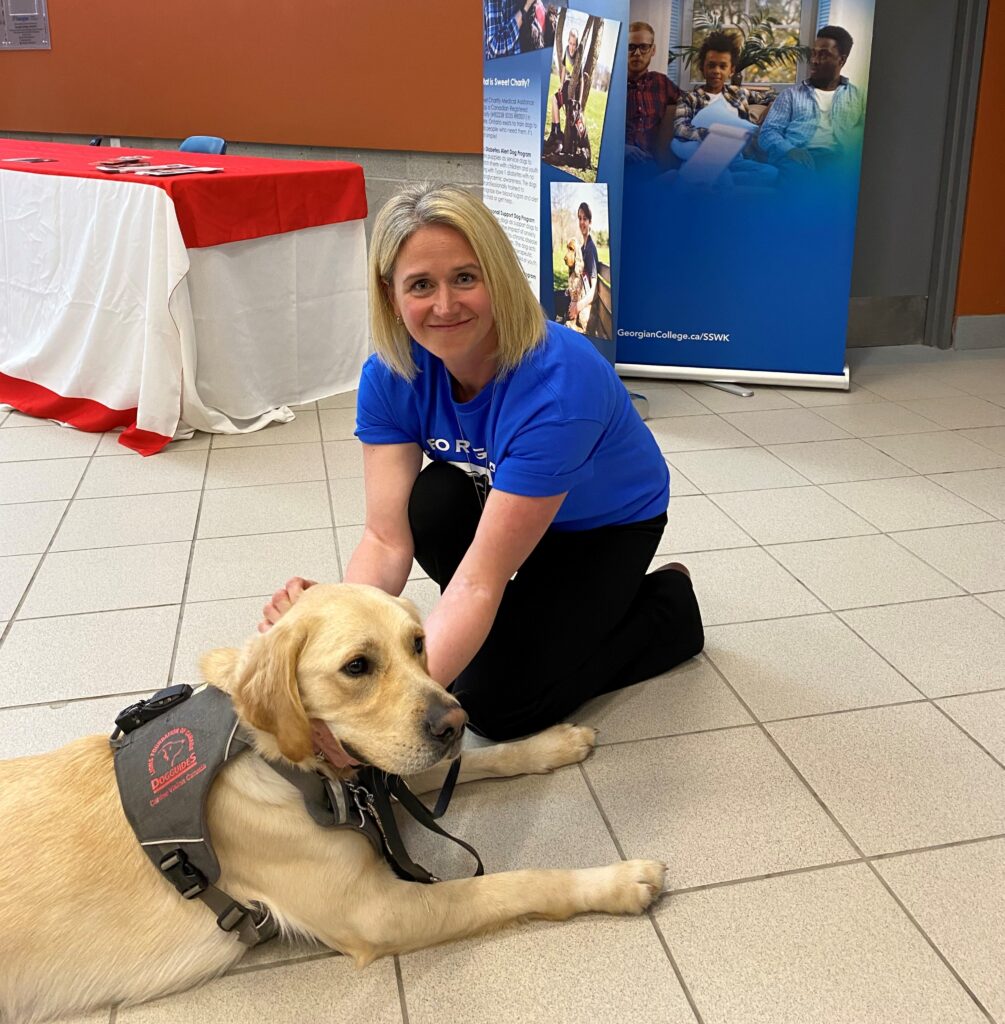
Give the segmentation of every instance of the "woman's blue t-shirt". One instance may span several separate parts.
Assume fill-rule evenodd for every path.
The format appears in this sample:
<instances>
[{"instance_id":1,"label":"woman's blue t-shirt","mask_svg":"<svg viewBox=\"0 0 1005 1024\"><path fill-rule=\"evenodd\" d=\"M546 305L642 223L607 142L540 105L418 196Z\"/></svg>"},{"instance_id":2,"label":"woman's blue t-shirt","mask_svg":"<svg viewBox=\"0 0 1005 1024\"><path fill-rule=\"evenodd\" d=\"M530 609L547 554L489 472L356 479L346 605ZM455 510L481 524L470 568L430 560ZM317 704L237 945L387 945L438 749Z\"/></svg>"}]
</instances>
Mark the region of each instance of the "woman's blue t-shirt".
<instances>
[{"instance_id":1,"label":"woman's blue t-shirt","mask_svg":"<svg viewBox=\"0 0 1005 1024\"><path fill-rule=\"evenodd\" d=\"M449 374L441 361L413 341L412 353L419 372L412 383L399 377L372 355L364 366L359 387L356 437L368 444L417 443L430 459L449 462L470 473L487 477L494 489L526 496L548 496L568 492L552 524L555 530L581 530L645 520L667 511L670 473L654 438L630 403L629 394L611 366L585 337L566 327L549 322L546 339L526 356L514 371L489 383L472 401L454 402Z\"/></svg>"}]
</instances>

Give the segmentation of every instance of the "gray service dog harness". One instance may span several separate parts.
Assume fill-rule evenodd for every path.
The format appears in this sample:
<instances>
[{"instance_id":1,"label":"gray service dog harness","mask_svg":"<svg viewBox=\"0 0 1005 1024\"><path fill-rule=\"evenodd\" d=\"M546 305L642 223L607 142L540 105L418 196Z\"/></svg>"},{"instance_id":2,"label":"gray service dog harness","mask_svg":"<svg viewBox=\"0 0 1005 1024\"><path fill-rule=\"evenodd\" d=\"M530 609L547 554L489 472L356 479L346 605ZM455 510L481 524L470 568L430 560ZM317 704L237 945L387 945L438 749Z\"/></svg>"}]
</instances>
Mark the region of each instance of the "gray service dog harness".
<instances>
[{"instance_id":1,"label":"gray service dog harness","mask_svg":"<svg viewBox=\"0 0 1005 1024\"><path fill-rule=\"evenodd\" d=\"M252 747L251 737L242 729L228 694L210 685L194 692L186 683L167 688L125 709L116 718L116 729L110 738L119 792L125 814L141 846L158 870L186 900L198 898L214 912L221 930L237 933L241 942L252 947L276 936L279 927L265 904L241 904L215 885L221 872L206 823L206 807L210 789L224 763ZM429 883L440 880L409 858L393 816L392 797L422 825L456 843L473 855L477 863L476 876L485 872L475 849L443 830L435 821L447 808L460 765L460 758L453 761L435 808L431 811L409 790L402 778L362 765L354 779L333 781L324 775L279 762L264 762L301 791L306 809L316 823L325 828L347 828L363 833L401 879Z\"/></svg>"}]
</instances>

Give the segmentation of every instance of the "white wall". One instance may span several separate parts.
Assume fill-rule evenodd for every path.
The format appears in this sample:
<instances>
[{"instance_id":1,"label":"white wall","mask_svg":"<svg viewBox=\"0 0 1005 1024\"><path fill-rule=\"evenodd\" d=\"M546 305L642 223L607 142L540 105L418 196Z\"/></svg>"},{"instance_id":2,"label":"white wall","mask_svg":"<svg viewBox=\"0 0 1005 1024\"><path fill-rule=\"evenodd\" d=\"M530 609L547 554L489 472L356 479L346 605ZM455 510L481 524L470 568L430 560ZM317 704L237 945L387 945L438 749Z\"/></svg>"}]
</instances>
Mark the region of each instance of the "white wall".
<instances>
[{"instance_id":1,"label":"white wall","mask_svg":"<svg viewBox=\"0 0 1005 1024\"><path fill-rule=\"evenodd\" d=\"M648 69L666 74L668 65L667 61L670 33L670 0L632 0L630 7L630 21L644 21L653 26L655 37L655 52Z\"/></svg>"},{"instance_id":2,"label":"white wall","mask_svg":"<svg viewBox=\"0 0 1005 1024\"><path fill-rule=\"evenodd\" d=\"M830 24L845 28L855 41L842 73L855 85L864 90L868 85L875 0L831 0Z\"/></svg>"}]
</instances>

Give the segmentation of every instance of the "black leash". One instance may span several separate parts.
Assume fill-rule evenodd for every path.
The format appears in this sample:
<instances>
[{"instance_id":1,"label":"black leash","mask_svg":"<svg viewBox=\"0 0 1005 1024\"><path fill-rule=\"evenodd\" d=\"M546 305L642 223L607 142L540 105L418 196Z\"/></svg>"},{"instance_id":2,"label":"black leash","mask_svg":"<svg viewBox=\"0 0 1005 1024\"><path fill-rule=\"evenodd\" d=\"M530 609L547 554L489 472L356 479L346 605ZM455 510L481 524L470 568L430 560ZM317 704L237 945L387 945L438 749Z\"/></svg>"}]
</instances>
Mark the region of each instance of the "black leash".
<instances>
[{"instance_id":1,"label":"black leash","mask_svg":"<svg viewBox=\"0 0 1005 1024\"><path fill-rule=\"evenodd\" d=\"M473 877L484 875L484 867L476 850L471 845L445 831L436 821L447 809L460 768L460 757L451 764L435 806L432 811L411 791L401 776L386 774L368 766L360 770L357 781L348 785L365 795L364 801L368 811L377 825L383 844L385 857L398 876L406 880L432 884L441 880L411 858L404 844L394 816L391 802L392 798L423 827L448 839L471 854L478 865Z\"/></svg>"}]
</instances>

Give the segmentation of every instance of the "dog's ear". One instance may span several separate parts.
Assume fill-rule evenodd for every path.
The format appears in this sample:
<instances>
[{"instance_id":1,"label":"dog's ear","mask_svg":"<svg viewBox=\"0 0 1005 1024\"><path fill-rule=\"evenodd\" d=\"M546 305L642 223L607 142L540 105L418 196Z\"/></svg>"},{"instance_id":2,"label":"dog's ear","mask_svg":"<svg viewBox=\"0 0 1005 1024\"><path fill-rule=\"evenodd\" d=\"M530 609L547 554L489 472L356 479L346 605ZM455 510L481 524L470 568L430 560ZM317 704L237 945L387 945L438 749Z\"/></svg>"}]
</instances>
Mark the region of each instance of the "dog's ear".
<instances>
[{"instance_id":1,"label":"dog's ear","mask_svg":"<svg viewBox=\"0 0 1005 1024\"><path fill-rule=\"evenodd\" d=\"M295 763L304 760L313 752L310 723L300 698L297 682L297 663L306 638L306 630L279 623L254 643L232 696L235 707L244 722L274 736L282 756Z\"/></svg>"}]
</instances>

